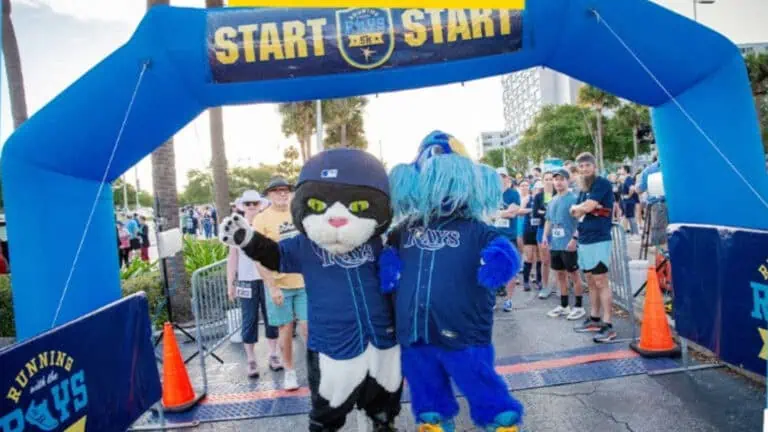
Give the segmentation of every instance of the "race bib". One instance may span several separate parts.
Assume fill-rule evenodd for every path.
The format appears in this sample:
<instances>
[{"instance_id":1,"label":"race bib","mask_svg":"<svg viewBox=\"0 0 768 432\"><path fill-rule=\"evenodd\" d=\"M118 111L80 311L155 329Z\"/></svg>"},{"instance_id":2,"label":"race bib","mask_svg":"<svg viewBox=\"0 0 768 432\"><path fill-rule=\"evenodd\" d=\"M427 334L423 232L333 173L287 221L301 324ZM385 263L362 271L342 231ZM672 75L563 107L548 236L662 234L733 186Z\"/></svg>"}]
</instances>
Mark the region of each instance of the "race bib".
<instances>
[{"instance_id":1,"label":"race bib","mask_svg":"<svg viewBox=\"0 0 768 432\"><path fill-rule=\"evenodd\" d=\"M539 218L531 218L531 226L539 226L541 223L541 219Z\"/></svg>"},{"instance_id":2,"label":"race bib","mask_svg":"<svg viewBox=\"0 0 768 432\"><path fill-rule=\"evenodd\" d=\"M244 298L248 299L252 298L252 289L250 288L241 287L237 287L236 293L238 298Z\"/></svg>"},{"instance_id":3,"label":"race bib","mask_svg":"<svg viewBox=\"0 0 768 432\"><path fill-rule=\"evenodd\" d=\"M495 227L502 228L509 228L510 226L510 220L505 218L500 218L495 220Z\"/></svg>"},{"instance_id":4,"label":"race bib","mask_svg":"<svg viewBox=\"0 0 768 432\"><path fill-rule=\"evenodd\" d=\"M552 230L552 234L553 238L561 238L565 236L565 232L564 228L560 227L554 227Z\"/></svg>"}]
</instances>

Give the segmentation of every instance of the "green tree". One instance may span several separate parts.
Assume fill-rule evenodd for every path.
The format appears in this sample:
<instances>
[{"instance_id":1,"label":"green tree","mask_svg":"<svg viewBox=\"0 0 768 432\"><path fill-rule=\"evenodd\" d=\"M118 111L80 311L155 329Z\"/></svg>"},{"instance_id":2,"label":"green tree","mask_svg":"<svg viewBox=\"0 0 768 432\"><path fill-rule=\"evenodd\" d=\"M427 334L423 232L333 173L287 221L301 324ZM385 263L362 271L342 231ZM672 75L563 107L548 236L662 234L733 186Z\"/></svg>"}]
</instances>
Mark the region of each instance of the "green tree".
<instances>
[{"instance_id":1,"label":"green tree","mask_svg":"<svg viewBox=\"0 0 768 432\"><path fill-rule=\"evenodd\" d=\"M252 189L262 193L272 177L276 174L276 166L262 165L255 167L234 167L230 169L230 199L233 200L241 195L245 190Z\"/></svg>"},{"instance_id":2,"label":"green tree","mask_svg":"<svg viewBox=\"0 0 768 432\"><path fill-rule=\"evenodd\" d=\"M534 120L532 125L525 133L519 145L522 151L533 161L540 161L547 157L556 157L564 159L573 159L580 153L591 149L594 144L586 123L590 121L592 114L587 109L572 105L551 105L544 107Z\"/></svg>"},{"instance_id":3,"label":"green tree","mask_svg":"<svg viewBox=\"0 0 768 432\"><path fill-rule=\"evenodd\" d=\"M364 97L352 97L348 98L335 99L327 101L323 101L324 106L323 113L324 122L327 126L327 135L324 141L324 148L348 147L366 149L368 145L364 132L363 119L364 109L368 103L368 99Z\"/></svg>"},{"instance_id":4,"label":"green tree","mask_svg":"<svg viewBox=\"0 0 768 432\"><path fill-rule=\"evenodd\" d=\"M623 104L616 112L616 119L622 126L632 130L632 164L633 168L637 168L637 160L638 154L642 152L640 147L641 143L638 135L641 129L650 125L650 113L648 107L632 103Z\"/></svg>"},{"instance_id":5,"label":"green tree","mask_svg":"<svg viewBox=\"0 0 768 432\"><path fill-rule=\"evenodd\" d=\"M604 127L604 118L605 110L617 107L620 103L618 98L614 95L604 91L596 87L586 85L580 88L578 98L579 104L592 108L596 112L595 155L598 161L598 168L603 171L604 165L604 151L603 147Z\"/></svg>"},{"instance_id":6,"label":"green tree","mask_svg":"<svg viewBox=\"0 0 768 432\"><path fill-rule=\"evenodd\" d=\"M290 146L284 151L283 156L284 159L276 166L276 174L280 175L286 178L291 182L295 182L300 171L300 167L297 162L299 158L299 154L297 148L294 146Z\"/></svg>"},{"instance_id":7,"label":"green tree","mask_svg":"<svg viewBox=\"0 0 768 432\"><path fill-rule=\"evenodd\" d=\"M311 138L316 129L316 123L315 102L311 101L303 101L305 102L287 103L282 103L278 105L278 111L282 118L281 129L286 137L296 136L299 143L299 149L302 161L306 162L311 155Z\"/></svg>"},{"instance_id":8,"label":"green tree","mask_svg":"<svg viewBox=\"0 0 768 432\"><path fill-rule=\"evenodd\" d=\"M125 196L123 186L123 179L121 177L112 183L114 205L121 209L126 208ZM139 205L142 207L153 207L154 201L153 197L148 192L141 190L143 191L139 191ZM136 201L136 190L133 184L128 183L125 188L127 191L127 199L128 197L127 206L129 208L134 208Z\"/></svg>"},{"instance_id":9,"label":"green tree","mask_svg":"<svg viewBox=\"0 0 768 432\"><path fill-rule=\"evenodd\" d=\"M759 53L746 56L745 61L751 86L754 102L762 132L764 150L768 153L768 53Z\"/></svg>"},{"instance_id":10,"label":"green tree","mask_svg":"<svg viewBox=\"0 0 768 432\"><path fill-rule=\"evenodd\" d=\"M211 203L213 199L213 179L211 173L206 170L202 170L192 169L187 172L187 185L183 192L179 196L179 200L182 205L199 204L204 204Z\"/></svg>"}]
</instances>

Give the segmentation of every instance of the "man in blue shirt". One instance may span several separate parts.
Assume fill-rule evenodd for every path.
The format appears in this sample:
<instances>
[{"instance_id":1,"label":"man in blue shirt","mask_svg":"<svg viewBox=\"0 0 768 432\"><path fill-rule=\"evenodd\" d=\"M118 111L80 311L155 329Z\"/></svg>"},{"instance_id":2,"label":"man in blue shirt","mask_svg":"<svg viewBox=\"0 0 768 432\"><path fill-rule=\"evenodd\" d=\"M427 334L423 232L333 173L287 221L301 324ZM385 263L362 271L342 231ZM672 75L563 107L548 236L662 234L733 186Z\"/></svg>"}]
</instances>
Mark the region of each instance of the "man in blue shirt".
<instances>
[{"instance_id":1,"label":"man in blue shirt","mask_svg":"<svg viewBox=\"0 0 768 432\"><path fill-rule=\"evenodd\" d=\"M579 249L578 256L579 265L585 273L589 289L591 312L584 324L576 329L577 332L597 332L594 341L600 343L610 342L616 338L616 333L611 324L612 304L612 293L608 280L608 275L612 244L611 240L612 214L614 203L614 197L611 183L605 178L597 175L596 170L595 157L590 153L581 153L576 160L580 171L582 186L576 205L570 208L571 215L579 220L577 240ZM600 317L602 312L602 323Z\"/></svg>"},{"instance_id":2,"label":"man in blue shirt","mask_svg":"<svg viewBox=\"0 0 768 432\"><path fill-rule=\"evenodd\" d=\"M134 255L140 250L141 246L139 235L138 213L131 215L126 223L126 229L130 236L130 246L131 254Z\"/></svg>"},{"instance_id":3,"label":"man in blue shirt","mask_svg":"<svg viewBox=\"0 0 768 432\"><path fill-rule=\"evenodd\" d=\"M507 238L514 245L516 245L517 229L517 215L519 210L520 200L520 193L513 187L512 180L508 173L507 169L501 166L496 170L499 175L503 185L503 207L500 212L494 223L499 232ZM516 281L517 280L513 279L498 291L498 296L507 298L504 303L505 310L512 310L511 301L508 297L512 294Z\"/></svg>"},{"instance_id":4,"label":"man in blue shirt","mask_svg":"<svg viewBox=\"0 0 768 432\"><path fill-rule=\"evenodd\" d=\"M637 195L634 178L631 174L631 169L629 165L623 165L619 171L620 178L624 178L621 185L621 211L629 224L630 234L634 236L639 234L635 211L635 207L639 201Z\"/></svg>"},{"instance_id":5,"label":"man in blue shirt","mask_svg":"<svg viewBox=\"0 0 768 432\"><path fill-rule=\"evenodd\" d=\"M576 235L578 221L570 213L570 208L577 203L577 196L569 190L569 174L567 170L561 169L553 172L553 180L554 188L557 194L549 204L546 213L544 231L542 238L542 246L549 247L551 268L555 271L557 281L561 291L561 305L546 314L551 318L565 317L569 320L579 320L587 314L582 306L583 288L579 273ZM575 306L572 310L569 305L568 278L574 284Z\"/></svg>"}]
</instances>

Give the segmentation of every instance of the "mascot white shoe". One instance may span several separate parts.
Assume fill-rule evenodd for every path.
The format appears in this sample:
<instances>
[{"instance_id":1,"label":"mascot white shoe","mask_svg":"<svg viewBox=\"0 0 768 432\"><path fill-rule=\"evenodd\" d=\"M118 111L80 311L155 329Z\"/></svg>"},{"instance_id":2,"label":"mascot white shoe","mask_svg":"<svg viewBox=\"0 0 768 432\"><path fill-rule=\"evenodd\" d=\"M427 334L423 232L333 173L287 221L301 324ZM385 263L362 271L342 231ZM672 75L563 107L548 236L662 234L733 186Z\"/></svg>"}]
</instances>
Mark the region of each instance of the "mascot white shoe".
<instances>
[{"instance_id":1,"label":"mascot white shoe","mask_svg":"<svg viewBox=\"0 0 768 432\"><path fill-rule=\"evenodd\" d=\"M495 371L492 341L493 309L497 289L507 283L519 270L519 256L512 244L484 221L501 207L501 185L498 175L489 167L472 163L460 142L448 134L437 131L426 137L413 164L396 166L390 175L393 201L397 217L403 220L389 233L387 250L382 257L381 279L384 292L394 291L398 342L402 347L402 369L411 394L413 413L422 432L452 432L455 427L453 419L459 410L451 385L452 380L467 398L473 421L486 432L518 432L523 414L522 405L510 395L506 383Z\"/></svg>"},{"instance_id":2,"label":"mascot white shoe","mask_svg":"<svg viewBox=\"0 0 768 432\"><path fill-rule=\"evenodd\" d=\"M308 299L308 375L311 394L310 431L329 432L341 429L349 412L356 407L364 410L373 423L376 432L394 431L394 420L399 413L402 384L399 346L396 342L391 295L382 293L378 273L378 260L383 247L381 236L389 226L392 218L387 174L382 164L367 152L350 149L336 149L320 153L309 160L302 168L291 207L294 224L301 234L276 243L252 230L241 216L236 215L223 219L220 229L220 239L227 244L241 247L246 255L270 269L284 273L301 273L304 277Z\"/></svg>"}]
</instances>

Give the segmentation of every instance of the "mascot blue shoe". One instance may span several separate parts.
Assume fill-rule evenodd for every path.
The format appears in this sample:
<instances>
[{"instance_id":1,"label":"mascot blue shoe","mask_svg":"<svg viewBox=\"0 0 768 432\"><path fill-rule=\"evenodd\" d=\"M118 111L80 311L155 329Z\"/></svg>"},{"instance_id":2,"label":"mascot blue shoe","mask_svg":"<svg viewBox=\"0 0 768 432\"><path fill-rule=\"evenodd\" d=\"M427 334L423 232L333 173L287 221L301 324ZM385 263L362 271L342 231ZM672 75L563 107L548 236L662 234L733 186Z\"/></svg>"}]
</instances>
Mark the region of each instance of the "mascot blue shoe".
<instances>
[{"instance_id":1,"label":"mascot blue shoe","mask_svg":"<svg viewBox=\"0 0 768 432\"><path fill-rule=\"evenodd\" d=\"M401 348L403 374L409 387L414 417L420 420L419 432L453 431L453 423L444 419L454 419L459 410L452 388L453 381L468 400L473 422L483 430L499 432L517 432L523 415L523 406L510 395L506 383L494 370L495 353L491 338L496 289L511 280L520 268L520 256L510 241L487 223L502 205L501 181L495 171L472 161L461 142L446 132L434 131L420 143L414 163L394 167L390 174L391 197L396 224L387 235L388 250L381 256L380 277L382 292L395 293L396 334Z\"/></svg>"}]
</instances>

